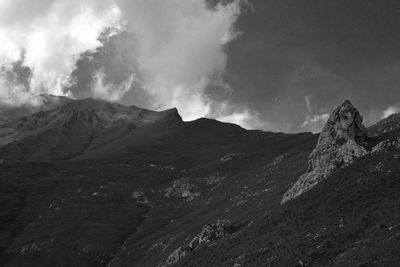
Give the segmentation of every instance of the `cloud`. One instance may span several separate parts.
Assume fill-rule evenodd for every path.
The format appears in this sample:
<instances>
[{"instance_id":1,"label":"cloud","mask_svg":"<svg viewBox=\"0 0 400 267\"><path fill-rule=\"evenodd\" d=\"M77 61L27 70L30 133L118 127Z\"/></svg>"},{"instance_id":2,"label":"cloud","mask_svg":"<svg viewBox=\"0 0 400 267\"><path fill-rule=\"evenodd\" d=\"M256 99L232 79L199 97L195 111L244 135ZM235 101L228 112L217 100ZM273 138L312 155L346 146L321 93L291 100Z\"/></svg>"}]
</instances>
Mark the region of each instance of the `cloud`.
<instances>
[{"instance_id":1,"label":"cloud","mask_svg":"<svg viewBox=\"0 0 400 267\"><path fill-rule=\"evenodd\" d=\"M34 96L43 93L81 97L88 96L113 101L122 101L126 104L133 103L157 110L176 106L185 120L192 120L201 117L210 117L240 124L248 128L267 125L258 117L258 113L243 105L239 108L230 98L231 94L227 94L223 97L214 91L229 88L223 80L227 62L226 46L241 34L234 28L246 0L223 1L211 6L203 0L145 0L83 0L78 2L63 0L40 0L33 2L29 0L3 0L0 4L0 13L5 15L0 18L0 64L10 71L13 63L20 62L32 72L28 83L16 83L1 73L0 98L4 101L18 105L29 103ZM149 100L144 103L136 103L138 96L131 91L140 91ZM20 58L23 50L24 57Z\"/></svg>"},{"instance_id":2,"label":"cloud","mask_svg":"<svg viewBox=\"0 0 400 267\"><path fill-rule=\"evenodd\" d=\"M19 82L17 74L13 71L13 65L3 66L0 70L0 104L7 106L19 106L28 103L33 106L38 106L42 103L37 97L27 90L23 83Z\"/></svg>"},{"instance_id":3,"label":"cloud","mask_svg":"<svg viewBox=\"0 0 400 267\"><path fill-rule=\"evenodd\" d=\"M259 113L256 111L247 107L246 105L234 104L228 101L224 101L211 104L215 106L210 106L210 117L215 118L222 121L237 124L241 126L246 129L277 129L278 127L272 123L268 122L261 118Z\"/></svg>"},{"instance_id":4,"label":"cloud","mask_svg":"<svg viewBox=\"0 0 400 267\"><path fill-rule=\"evenodd\" d=\"M92 92L94 97L100 99L107 100L111 102L115 102L121 99L121 98L131 87L134 81L134 74L124 81L118 84L111 83L106 81L105 76L104 69L100 69L94 76L94 81L91 87Z\"/></svg>"},{"instance_id":5,"label":"cloud","mask_svg":"<svg viewBox=\"0 0 400 267\"><path fill-rule=\"evenodd\" d=\"M306 117L304 122L301 124L300 128L306 129L314 133L316 133L320 131L322 129L326 122L329 118L329 114L321 114L317 115L309 116Z\"/></svg>"},{"instance_id":6,"label":"cloud","mask_svg":"<svg viewBox=\"0 0 400 267\"><path fill-rule=\"evenodd\" d=\"M212 115L215 100L206 94L206 90L220 79L226 68L227 58L225 46L239 35L235 30L234 25L240 14L242 1L236 0L227 4L218 4L211 9L205 1L193 0L182 0L160 1L151 0L149 1L117 1L127 20L127 28L137 41L137 46L132 52L137 60L141 74L143 88L152 98L152 108L159 109L177 107L185 121Z\"/></svg>"},{"instance_id":7,"label":"cloud","mask_svg":"<svg viewBox=\"0 0 400 267\"><path fill-rule=\"evenodd\" d=\"M48 93L59 95L66 94L63 89L70 81L69 77L81 53L95 48L102 45L98 38L105 29L112 26L118 27L120 20L120 10L116 6L104 1L97 1L85 0L77 2L58 0L53 1L43 0L36 1L22 0L5 0L0 3L0 12L2 16L0 20L0 40L3 44L0 49L0 65L5 66L21 60L21 48L24 52L23 64L32 71L32 75L29 86L25 86L26 91L33 95ZM22 91L16 88L12 93L8 94L9 98L19 98ZM2 85L0 94L4 97L6 89ZM7 78L3 76L3 80Z\"/></svg>"},{"instance_id":8,"label":"cloud","mask_svg":"<svg viewBox=\"0 0 400 267\"><path fill-rule=\"evenodd\" d=\"M247 112L243 113L244 107L238 111L234 109L236 105L230 101L233 90L223 80L227 62L226 46L241 34L235 28L235 24L241 13L241 8L245 1L236 0L226 4L217 4L211 8L204 1L196 0L190 0L182 1L178 0L164 1L157 0L141 1L131 1L117 0L116 4L120 8L126 31L120 33L110 38L92 53L88 53L82 57L73 75L78 81L76 86L70 90L76 95L86 95L94 90L89 90L87 75L97 80L99 70L102 69L102 79L116 85L134 74L135 79L130 90L126 92L122 101L127 104L134 104L155 110L177 107L184 120L192 120L202 117L209 117L241 124L253 128L259 118L251 120L248 116L257 114L247 107ZM82 89L86 87L86 94L82 94ZM108 97L104 94L102 98Z\"/></svg>"},{"instance_id":9,"label":"cloud","mask_svg":"<svg viewBox=\"0 0 400 267\"><path fill-rule=\"evenodd\" d=\"M400 113L400 105L393 105L395 106L390 106L386 109L384 110L382 115L382 119L384 119L388 117L393 114Z\"/></svg>"},{"instance_id":10,"label":"cloud","mask_svg":"<svg viewBox=\"0 0 400 267\"><path fill-rule=\"evenodd\" d=\"M19 106L27 103L32 106L37 106L41 104L41 100L37 98L27 89L29 85L32 75L31 70L27 67L23 66L24 52L22 51L20 55L21 60L4 64L0 66L0 104L7 106Z\"/></svg>"}]
</instances>

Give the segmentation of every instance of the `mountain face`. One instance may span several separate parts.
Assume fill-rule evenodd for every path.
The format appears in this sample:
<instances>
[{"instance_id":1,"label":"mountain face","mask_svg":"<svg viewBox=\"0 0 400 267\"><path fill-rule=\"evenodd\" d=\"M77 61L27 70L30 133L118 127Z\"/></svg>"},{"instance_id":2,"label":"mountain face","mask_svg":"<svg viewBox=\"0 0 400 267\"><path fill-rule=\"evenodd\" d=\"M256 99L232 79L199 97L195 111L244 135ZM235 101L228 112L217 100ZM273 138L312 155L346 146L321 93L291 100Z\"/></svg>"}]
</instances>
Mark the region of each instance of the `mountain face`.
<instances>
[{"instance_id":1,"label":"mountain face","mask_svg":"<svg viewBox=\"0 0 400 267\"><path fill-rule=\"evenodd\" d=\"M334 111L319 137L310 133L288 134L246 130L236 125L205 119L183 122L175 109L157 112L90 99L67 101L42 110L26 112L22 115L7 116L0 127L0 266L278 266L395 266L400 260L400 179L400 130L396 121L389 118L367 129L362 124L362 117L348 100ZM281 205L282 198L287 196L291 192L285 204Z\"/></svg>"},{"instance_id":2,"label":"mountain face","mask_svg":"<svg viewBox=\"0 0 400 267\"><path fill-rule=\"evenodd\" d=\"M355 158L361 157L367 154L366 149L361 145L365 145L367 140L367 132L365 127L362 123L363 119L357 109L352 105L350 101L346 100L343 104L334 110L323 128L320 134L317 145L309 157L309 168L306 173L302 175L292 188L287 191L283 197L282 203L294 198L305 192L328 177L336 168L348 166L354 162Z\"/></svg>"},{"instance_id":3,"label":"mountain face","mask_svg":"<svg viewBox=\"0 0 400 267\"><path fill-rule=\"evenodd\" d=\"M376 136L382 135L389 132L393 132L395 130L400 128L400 114L393 114L388 117L378 122L370 127L369 126L368 132L369 136L373 137Z\"/></svg>"},{"instance_id":4,"label":"mountain face","mask_svg":"<svg viewBox=\"0 0 400 267\"><path fill-rule=\"evenodd\" d=\"M42 111L48 110L64 105L74 100L66 97L60 96L56 96L47 94L43 94L36 97L36 105L24 105L17 107L10 106L2 104L0 104L0 123L2 123L13 120L20 117L29 116L37 112Z\"/></svg>"},{"instance_id":5,"label":"mountain face","mask_svg":"<svg viewBox=\"0 0 400 267\"><path fill-rule=\"evenodd\" d=\"M45 104L43 109L29 116L20 116L7 121L0 126L1 145L0 158L7 160L63 160L81 156L87 152L98 148L108 143L132 134L139 128L150 127L158 123L173 120L177 122L182 121L176 110L167 110L163 112L156 112L138 108L133 106L129 107L92 99L74 100L64 101L64 105Z\"/></svg>"}]
</instances>

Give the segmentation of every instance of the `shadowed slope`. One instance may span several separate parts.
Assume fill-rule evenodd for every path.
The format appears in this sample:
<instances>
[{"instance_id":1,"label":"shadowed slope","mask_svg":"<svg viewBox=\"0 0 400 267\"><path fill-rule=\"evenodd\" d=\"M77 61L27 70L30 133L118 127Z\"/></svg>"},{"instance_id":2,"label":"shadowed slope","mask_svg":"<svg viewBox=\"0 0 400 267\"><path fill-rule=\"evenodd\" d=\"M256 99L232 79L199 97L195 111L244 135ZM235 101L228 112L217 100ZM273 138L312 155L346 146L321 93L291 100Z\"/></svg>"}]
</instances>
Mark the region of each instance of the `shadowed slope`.
<instances>
[{"instance_id":1,"label":"shadowed slope","mask_svg":"<svg viewBox=\"0 0 400 267\"><path fill-rule=\"evenodd\" d=\"M176 109L157 112L139 108L133 106L129 107L92 99L71 100L60 106L52 109L37 112L32 115L15 119L2 124L0 128L0 142L2 146L0 150L0 157L7 160L57 160L70 159L83 154L93 146L101 146L127 135L131 135L136 129L153 126L161 122L172 122L181 123L181 118Z\"/></svg>"},{"instance_id":2,"label":"shadowed slope","mask_svg":"<svg viewBox=\"0 0 400 267\"><path fill-rule=\"evenodd\" d=\"M175 109L161 113L85 99L89 102L76 102L64 110L58 108L43 113L36 124L29 124L37 114L25 121L21 127L36 136L46 136L38 142L45 145L43 150L33 141L30 145L25 137L20 140L30 146L29 159L53 154L46 142L61 137L60 150L74 156L67 160L43 162L19 162L7 161L0 165L0 224L0 266L161 266L167 263L190 266L260 266L264 265L285 266L305 265L314 266L352 266L363 263L391 266L398 261L399 231L400 219L398 215L399 191L399 130L386 130L384 135L373 137L372 152L348 166L334 171L329 178L283 206L279 205L283 195L307 169L307 158L317 143L318 136L309 133L287 134L246 130L236 125L205 119L182 123ZM60 129L57 118L69 118L69 111L77 116L69 132L49 132L45 125L57 125L54 129ZM86 148L73 149L78 154L71 154L72 140L87 140L78 136L82 129L95 132L94 137ZM182 259L174 257L177 251L189 251ZM136 127L128 127L132 122Z\"/></svg>"}]
</instances>

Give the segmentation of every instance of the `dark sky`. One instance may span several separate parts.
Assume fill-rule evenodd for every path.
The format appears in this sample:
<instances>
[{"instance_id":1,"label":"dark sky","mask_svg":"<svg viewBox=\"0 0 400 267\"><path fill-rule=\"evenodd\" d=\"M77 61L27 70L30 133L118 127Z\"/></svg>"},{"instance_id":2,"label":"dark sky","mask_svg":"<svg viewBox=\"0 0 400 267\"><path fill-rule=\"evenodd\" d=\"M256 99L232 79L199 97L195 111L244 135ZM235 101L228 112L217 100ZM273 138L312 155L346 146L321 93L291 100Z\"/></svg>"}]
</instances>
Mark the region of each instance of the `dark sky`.
<instances>
[{"instance_id":1,"label":"dark sky","mask_svg":"<svg viewBox=\"0 0 400 267\"><path fill-rule=\"evenodd\" d=\"M383 116L383 112L391 106L395 111L399 104L400 66L400 1L382 0L256 0L251 0L252 8L248 8L240 17L237 26L242 33L241 37L230 44L228 48L228 67L226 78L235 90L234 96L237 101L244 102L262 114L262 117L275 125L277 129L284 131L314 130L311 122L301 127L306 118L312 118L331 111L333 107L348 97L363 113L367 125Z\"/></svg>"}]
</instances>

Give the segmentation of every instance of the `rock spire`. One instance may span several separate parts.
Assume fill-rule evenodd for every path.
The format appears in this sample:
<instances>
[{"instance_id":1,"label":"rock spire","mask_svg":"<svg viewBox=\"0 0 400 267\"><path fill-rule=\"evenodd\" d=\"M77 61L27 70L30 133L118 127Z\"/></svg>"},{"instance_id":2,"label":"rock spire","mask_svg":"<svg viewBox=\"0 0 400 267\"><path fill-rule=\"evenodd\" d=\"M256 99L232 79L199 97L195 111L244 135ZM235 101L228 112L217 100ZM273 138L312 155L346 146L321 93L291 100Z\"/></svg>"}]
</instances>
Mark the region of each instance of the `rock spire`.
<instances>
[{"instance_id":1,"label":"rock spire","mask_svg":"<svg viewBox=\"0 0 400 267\"><path fill-rule=\"evenodd\" d=\"M349 100L345 100L342 104L333 111L321 132L316 146L309 157L309 167L306 173L302 175L296 183L283 195L282 203L292 199L307 191L325 179L337 168L349 165L357 158L365 155L367 152L363 146L367 138L367 132L365 127L362 123L363 119L358 110L352 104Z\"/></svg>"}]
</instances>

